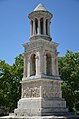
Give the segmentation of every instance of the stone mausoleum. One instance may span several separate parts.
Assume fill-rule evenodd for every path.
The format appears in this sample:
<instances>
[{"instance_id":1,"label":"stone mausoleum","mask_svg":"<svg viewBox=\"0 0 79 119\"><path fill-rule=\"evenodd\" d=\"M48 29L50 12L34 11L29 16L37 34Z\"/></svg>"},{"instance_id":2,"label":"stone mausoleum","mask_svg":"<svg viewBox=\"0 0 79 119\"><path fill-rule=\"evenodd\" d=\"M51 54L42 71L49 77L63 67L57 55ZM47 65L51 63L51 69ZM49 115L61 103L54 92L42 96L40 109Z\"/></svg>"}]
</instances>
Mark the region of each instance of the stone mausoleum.
<instances>
[{"instance_id":1,"label":"stone mausoleum","mask_svg":"<svg viewBox=\"0 0 79 119\"><path fill-rule=\"evenodd\" d=\"M68 110L66 107L66 102L62 97L61 84L61 80L59 76L58 67L58 54L57 49L58 43L52 41L52 39L50 35L50 29L51 19L53 16L50 12L46 10L44 6L41 4L39 4L28 16L30 20L30 42L24 44L24 69L23 78L21 82L22 86L22 91L21 98L18 102L17 110L16 108L14 111L14 116L10 115L12 116L1 118L2 119L24 119L57 119L59 115L64 115L68 114ZM55 115L57 115L56 118L55 117ZM62 117L65 119L67 118Z\"/></svg>"},{"instance_id":2,"label":"stone mausoleum","mask_svg":"<svg viewBox=\"0 0 79 119\"><path fill-rule=\"evenodd\" d=\"M16 116L42 116L57 115L61 115L68 112L68 110L66 107L66 103L64 99L62 98L61 83L61 82L58 71L58 55L57 48L58 44L52 41L52 39L50 35L50 29L51 19L53 16L50 12L46 10L44 6L41 4L40 4L34 9L35 10L28 15L28 16L30 20L30 42L23 45L24 47L24 73L22 81L22 94L21 98L18 103L18 107L14 112Z\"/></svg>"}]
</instances>

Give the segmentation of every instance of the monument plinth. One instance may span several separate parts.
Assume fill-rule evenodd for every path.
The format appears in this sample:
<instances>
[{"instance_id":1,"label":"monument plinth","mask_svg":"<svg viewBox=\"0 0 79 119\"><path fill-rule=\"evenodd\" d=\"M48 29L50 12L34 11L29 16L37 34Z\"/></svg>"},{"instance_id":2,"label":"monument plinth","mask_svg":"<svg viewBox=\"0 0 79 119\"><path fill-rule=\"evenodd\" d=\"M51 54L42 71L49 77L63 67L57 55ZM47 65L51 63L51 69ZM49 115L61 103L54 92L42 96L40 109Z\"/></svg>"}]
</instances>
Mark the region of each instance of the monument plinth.
<instances>
[{"instance_id":1,"label":"monument plinth","mask_svg":"<svg viewBox=\"0 0 79 119\"><path fill-rule=\"evenodd\" d=\"M14 116L5 117L5 119L9 118L16 119L21 119L19 118L26 119L56 119L60 117L56 116L53 115L64 115L68 114L68 110L66 107L66 102L62 97L61 84L61 80L59 76L58 69L58 56L57 49L58 43L51 41L50 32L50 27L51 19L53 15L48 11L45 8L42 4L39 4L34 10L34 11L29 14L30 24L30 42L23 45L24 47L24 69L23 78L21 82L22 86L22 93L21 98L18 102L18 106L17 109L14 110ZM62 117L60 118L64 118L66 117Z\"/></svg>"}]
</instances>

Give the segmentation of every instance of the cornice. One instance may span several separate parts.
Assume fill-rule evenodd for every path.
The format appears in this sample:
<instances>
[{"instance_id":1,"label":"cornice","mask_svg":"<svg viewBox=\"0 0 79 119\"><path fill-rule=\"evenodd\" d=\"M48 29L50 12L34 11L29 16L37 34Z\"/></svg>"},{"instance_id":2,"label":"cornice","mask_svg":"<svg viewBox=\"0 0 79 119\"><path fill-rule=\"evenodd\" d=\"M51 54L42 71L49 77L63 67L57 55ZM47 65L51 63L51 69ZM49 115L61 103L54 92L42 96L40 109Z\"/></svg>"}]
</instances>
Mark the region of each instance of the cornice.
<instances>
[{"instance_id":1,"label":"cornice","mask_svg":"<svg viewBox=\"0 0 79 119\"><path fill-rule=\"evenodd\" d=\"M55 42L51 41L49 41L39 38L39 40L34 41L36 40L23 44L24 47L26 47L34 45L41 44L45 46L45 45L50 46L52 46L57 47L59 44Z\"/></svg>"}]
</instances>

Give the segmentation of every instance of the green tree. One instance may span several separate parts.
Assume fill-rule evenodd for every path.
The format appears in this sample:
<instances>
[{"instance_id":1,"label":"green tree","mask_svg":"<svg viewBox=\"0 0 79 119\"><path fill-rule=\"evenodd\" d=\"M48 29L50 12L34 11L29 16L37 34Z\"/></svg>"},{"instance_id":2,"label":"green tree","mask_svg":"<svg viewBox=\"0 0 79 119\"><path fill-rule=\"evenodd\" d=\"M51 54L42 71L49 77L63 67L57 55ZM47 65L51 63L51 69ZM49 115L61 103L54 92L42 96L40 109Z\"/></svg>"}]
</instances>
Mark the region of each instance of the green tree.
<instances>
[{"instance_id":1,"label":"green tree","mask_svg":"<svg viewBox=\"0 0 79 119\"><path fill-rule=\"evenodd\" d=\"M21 53L19 56L15 58L15 63L11 66L3 61L0 60L0 115L4 115L8 114L8 113L13 111L16 106L18 100L19 100L21 93L21 87L20 82L23 76L23 56Z\"/></svg>"},{"instance_id":2,"label":"green tree","mask_svg":"<svg viewBox=\"0 0 79 119\"><path fill-rule=\"evenodd\" d=\"M78 110L79 112L79 52L74 53L70 51L67 51L64 57L60 57L59 60L59 71L62 81L63 79L62 88L63 96L66 100L67 101L67 105L70 111L75 111L75 114Z\"/></svg>"}]
</instances>

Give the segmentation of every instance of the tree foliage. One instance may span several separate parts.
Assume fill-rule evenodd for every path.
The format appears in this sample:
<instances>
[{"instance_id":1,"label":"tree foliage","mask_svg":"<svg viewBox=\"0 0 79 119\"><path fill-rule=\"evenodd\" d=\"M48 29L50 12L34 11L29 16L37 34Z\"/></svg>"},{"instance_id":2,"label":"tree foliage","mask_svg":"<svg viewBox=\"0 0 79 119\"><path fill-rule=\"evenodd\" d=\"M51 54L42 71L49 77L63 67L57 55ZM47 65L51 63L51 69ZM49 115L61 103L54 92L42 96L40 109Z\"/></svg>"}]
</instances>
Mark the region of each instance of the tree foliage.
<instances>
[{"instance_id":1,"label":"tree foliage","mask_svg":"<svg viewBox=\"0 0 79 119\"><path fill-rule=\"evenodd\" d=\"M70 51L67 51L64 57L60 57L59 60L59 70L61 78L63 81L62 86L63 96L66 100L67 101L67 105L70 111L75 111L75 112L79 111L79 52L74 53Z\"/></svg>"},{"instance_id":2,"label":"tree foliage","mask_svg":"<svg viewBox=\"0 0 79 119\"><path fill-rule=\"evenodd\" d=\"M0 115L4 115L8 114L8 113L13 111L16 106L16 104L20 97L21 92L20 89L21 89L20 82L22 78L23 72L23 55L20 54L19 56L15 58L15 63L11 66L8 64L4 62L6 61L0 61L0 70L1 68L0 73Z\"/></svg>"}]
</instances>

